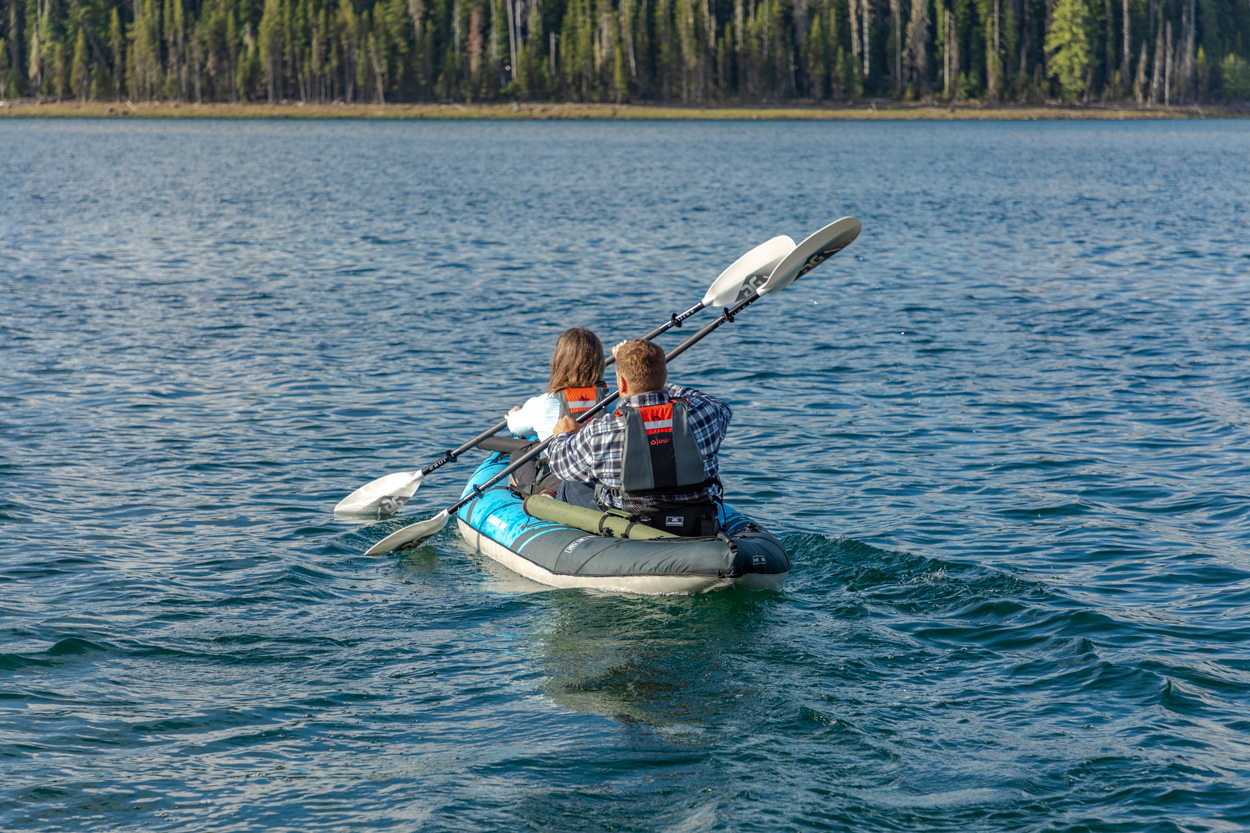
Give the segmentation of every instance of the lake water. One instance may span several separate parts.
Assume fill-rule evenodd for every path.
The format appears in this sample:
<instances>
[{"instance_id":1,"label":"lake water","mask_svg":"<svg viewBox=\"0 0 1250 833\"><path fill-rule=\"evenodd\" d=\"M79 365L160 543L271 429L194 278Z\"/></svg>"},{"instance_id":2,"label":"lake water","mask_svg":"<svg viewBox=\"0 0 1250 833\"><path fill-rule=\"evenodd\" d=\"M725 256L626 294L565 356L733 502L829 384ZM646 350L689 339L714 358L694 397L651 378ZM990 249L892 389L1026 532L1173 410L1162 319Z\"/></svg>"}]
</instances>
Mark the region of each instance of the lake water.
<instances>
[{"instance_id":1,"label":"lake water","mask_svg":"<svg viewBox=\"0 0 1250 833\"><path fill-rule=\"evenodd\" d=\"M1071 123L476 123L116 122L3 120L0 134L0 830L1226 831L1250 828L1250 121ZM589 325L608 343L642 334L698 301L718 272L750 247L783 232L797 240L843 214L860 217L865 231L850 248L680 357L671 376L724 397L736 410L721 462L732 503L784 537L795 566L784 591L683 597L615 596L534 586L469 550L450 528L421 549L374 559L360 554L400 521L361 526L333 519L333 504L369 479L433 461L542 388L551 347L563 327ZM464 460L430 478L404 512L426 518L455 499L474 462Z\"/></svg>"}]
</instances>

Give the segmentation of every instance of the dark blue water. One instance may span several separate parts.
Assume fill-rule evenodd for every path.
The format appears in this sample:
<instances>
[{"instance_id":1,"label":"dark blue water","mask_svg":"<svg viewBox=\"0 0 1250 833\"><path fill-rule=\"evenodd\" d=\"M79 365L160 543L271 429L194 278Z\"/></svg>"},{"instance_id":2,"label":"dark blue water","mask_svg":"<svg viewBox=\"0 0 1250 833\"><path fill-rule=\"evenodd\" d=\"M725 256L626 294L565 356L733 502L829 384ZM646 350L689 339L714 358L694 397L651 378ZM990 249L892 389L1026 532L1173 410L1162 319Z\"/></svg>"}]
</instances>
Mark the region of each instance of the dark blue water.
<instances>
[{"instance_id":1,"label":"dark blue water","mask_svg":"<svg viewBox=\"0 0 1250 833\"><path fill-rule=\"evenodd\" d=\"M0 137L0 830L1224 831L1250 828L1250 136L1245 122L957 124L415 124L6 122ZM800 238L842 214L860 217L865 231L852 247L682 356L672 376L725 397L736 410L721 462L733 503L784 536L796 566L784 592L644 598L542 589L469 551L452 530L398 557L362 557L397 521L360 528L332 517L334 503L367 480L432 461L541 388L550 348L563 327L590 325L608 342L641 334L695 303L724 265L776 233ZM432 476L405 511L426 518L456 498L472 462Z\"/></svg>"}]
</instances>

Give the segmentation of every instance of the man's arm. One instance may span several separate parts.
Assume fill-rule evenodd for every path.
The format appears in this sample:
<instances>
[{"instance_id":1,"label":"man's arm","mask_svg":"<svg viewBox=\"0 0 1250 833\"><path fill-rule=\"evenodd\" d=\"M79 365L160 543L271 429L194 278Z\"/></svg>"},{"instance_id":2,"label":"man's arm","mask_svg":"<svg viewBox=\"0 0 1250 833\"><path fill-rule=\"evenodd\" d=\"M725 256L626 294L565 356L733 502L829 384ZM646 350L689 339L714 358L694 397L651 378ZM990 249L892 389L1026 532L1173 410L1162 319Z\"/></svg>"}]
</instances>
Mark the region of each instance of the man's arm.
<instances>
[{"instance_id":1,"label":"man's arm","mask_svg":"<svg viewBox=\"0 0 1250 833\"><path fill-rule=\"evenodd\" d=\"M692 429L697 433L712 433L723 436L727 430L732 417L732 410L728 404L718 398L689 387L665 384L665 392L672 398L688 399L692 407Z\"/></svg>"},{"instance_id":2,"label":"man's arm","mask_svg":"<svg viewBox=\"0 0 1250 833\"><path fill-rule=\"evenodd\" d=\"M580 430L584 427L567 415L557 423L552 441L547 449L548 461L552 472L562 480L589 483L594 480L594 458L590 429ZM567 425L566 420L573 423L572 429Z\"/></svg>"}]
</instances>

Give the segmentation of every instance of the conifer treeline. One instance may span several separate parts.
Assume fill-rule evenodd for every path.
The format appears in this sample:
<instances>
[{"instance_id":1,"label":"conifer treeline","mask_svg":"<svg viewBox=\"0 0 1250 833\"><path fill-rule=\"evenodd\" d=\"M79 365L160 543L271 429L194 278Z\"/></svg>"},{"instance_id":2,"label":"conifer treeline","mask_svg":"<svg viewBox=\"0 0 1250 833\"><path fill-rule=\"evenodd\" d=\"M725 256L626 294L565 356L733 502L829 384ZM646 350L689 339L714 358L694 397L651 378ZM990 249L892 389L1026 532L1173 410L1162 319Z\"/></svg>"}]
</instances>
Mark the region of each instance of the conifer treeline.
<instances>
[{"instance_id":1,"label":"conifer treeline","mask_svg":"<svg viewBox=\"0 0 1250 833\"><path fill-rule=\"evenodd\" d=\"M1039 102L1054 99L1172 104L1250 99L1250 0L0 0L0 99L20 96L112 100L368 102L543 100L711 103L727 101L846 100L872 96L912 99Z\"/></svg>"}]
</instances>

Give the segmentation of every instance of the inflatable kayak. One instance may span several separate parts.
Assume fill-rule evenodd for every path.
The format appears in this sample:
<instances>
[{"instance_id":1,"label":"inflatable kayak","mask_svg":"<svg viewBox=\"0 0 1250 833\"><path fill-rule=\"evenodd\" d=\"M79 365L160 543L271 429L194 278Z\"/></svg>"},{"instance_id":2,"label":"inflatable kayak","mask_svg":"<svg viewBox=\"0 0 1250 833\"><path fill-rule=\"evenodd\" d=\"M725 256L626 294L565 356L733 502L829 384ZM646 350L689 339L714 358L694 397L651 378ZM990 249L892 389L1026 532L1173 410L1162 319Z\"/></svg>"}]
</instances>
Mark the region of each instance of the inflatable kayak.
<instances>
[{"instance_id":1,"label":"inflatable kayak","mask_svg":"<svg viewBox=\"0 0 1250 833\"><path fill-rule=\"evenodd\" d=\"M735 587L750 589L781 589L788 575L790 563L781 541L736 511L722 506L719 517L722 533L715 537L689 538L663 537L640 540L603 535L526 514L521 498L501 483L467 503L455 513L460 534L472 547L527 578L549 586L651 594L694 594ZM492 453L478 468L462 492L465 497L508 466L509 456L503 453Z\"/></svg>"}]
</instances>

